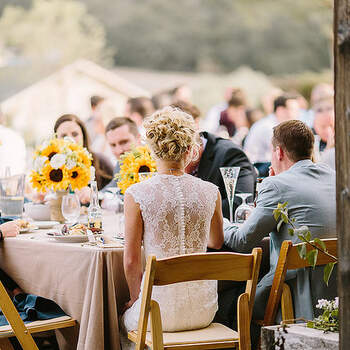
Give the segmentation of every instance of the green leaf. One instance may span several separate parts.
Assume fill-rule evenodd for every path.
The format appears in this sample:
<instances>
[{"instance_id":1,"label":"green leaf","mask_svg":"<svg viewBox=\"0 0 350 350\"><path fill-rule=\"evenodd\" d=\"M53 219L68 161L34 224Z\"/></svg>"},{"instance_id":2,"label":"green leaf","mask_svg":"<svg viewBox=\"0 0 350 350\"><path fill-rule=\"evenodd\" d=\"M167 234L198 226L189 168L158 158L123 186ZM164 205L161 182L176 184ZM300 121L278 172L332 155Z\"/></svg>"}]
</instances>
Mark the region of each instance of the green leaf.
<instances>
[{"instance_id":1,"label":"green leaf","mask_svg":"<svg viewBox=\"0 0 350 350\"><path fill-rule=\"evenodd\" d=\"M277 222L279 218L281 213L279 209L275 209L273 212L273 215L276 222Z\"/></svg>"},{"instance_id":2,"label":"green leaf","mask_svg":"<svg viewBox=\"0 0 350 350\"><path fill-rule=\"evenodd\" d=\"M305 242L305 238L302 234L298 234L298 238L303 242Z\"/></svg>"},{"instance_id":3,"label":"green leaf","mask_svg":"<svg viewBox=\"0 0 350 350\"><path fill-rule=\"evenodd\" d=\"M299 255L301 259L306 259L306 251L307 253L306 247L306 243L304 243L302 244L297 246L297 248Z\"/></svg>"},{"instance_id":4,"label":"green leaf","mask_svg":"<svg viewBox=\"0 0 350 350\"><path fill-rule=\"evenodd\" d=\"M308 231L306 232L304 237L305 237L307 241L310 241L311 239L311 233L312 232Z\"/></svg>"},{"instance_id":5,"label":"green leaf","mask_svg":"<svg viewBox=\"0 0 350 350\"><path fill-rule=\"evenodd\" d=\"M286 202L282 204L282 208L286 208L288 204L288 202Z\"/></svg>"},{"instance_id":6,"label":"green leaf","mask_svg":"<svg viewBox=\"0 0 350 350\"><path fill-rule=\"evenodd\" d=\"M324 272L324 281L328 287L328 283L332 272L335 264L336 263L332 262L325 265Z\"/></svg>"},{"instance_id":7,"label":"green leaf","mask_svg":"<svg viewBox=\"0 0 350 350\"><path fill-rule=\"evenodd\" d=\"M281 217L284 223L288 223L288 217L283 211L281 214Z\"/></svg>"},{"instance_id":8,"label":"green leaf","mask_svg":"<svg viewBox=\"0 0 350 350\"><path fill-rule=\"evenodd\" d=\"M282 209L283 208L283 204L282 203L278 203L277 206L278 209Z\"/></svg>"},{"instance_id":9,"label":"green leaf","mask_svg":"<svg viewBox=\"0 0 350 350\"><path fill-rule=\"evenodd\" d=\"M283 220L280 220L277 225L277 231L279 232L281 227L283 223Z\"/></svg>"},{"instance_id":10,"label":"green leaf","mask_svg":"<svg viewBox=\"0 0 350 350\"><path fill-rule=\"evenodd\" d=\"M288 228L288 231L289 235L294 236L294 229L292 228Z\"/></svg>"},{"instance_id":11,"label":"green leaf","mask_svg":"<svg viewBox=\"0 0 350 350\"><path fill-rule=\"evenodd\" d=\"M314 238L314 242L318 244L322 249L323 251L327 251L326 246L324 242L318 238Z\"/></svg>"},{"instance_id":12,"label":"green leaf","mask_svg":"<svg viewBox=\"0 0 350 350\"><path fill-rule=\"evenodd\" d=\"M311 250L307 252L306 256L309 263L313 268L316 266L317 258L318 254L318 250L316 249L312 250Z\"/></svg>"},{"instance_id":13,"label":"green leaf","mask_svg":"<svg viewBox=\"0 0 350 350\"><path fill-rule=\"evenodd\" d=\"M313 321L308 321L307 323L307 327L310 328L314 328L314 326L315 326Z\"/></svg>"},{"instance_id":14,"label":"green leaf","mask_svg":"<svg viewBox=\"0 0 350 350\"><path fill-rule=\"evenodd\" d=\"M297 219L293 218L291 220L293 223L297 221L295 220Z\"/></svg>"}]
</instances>

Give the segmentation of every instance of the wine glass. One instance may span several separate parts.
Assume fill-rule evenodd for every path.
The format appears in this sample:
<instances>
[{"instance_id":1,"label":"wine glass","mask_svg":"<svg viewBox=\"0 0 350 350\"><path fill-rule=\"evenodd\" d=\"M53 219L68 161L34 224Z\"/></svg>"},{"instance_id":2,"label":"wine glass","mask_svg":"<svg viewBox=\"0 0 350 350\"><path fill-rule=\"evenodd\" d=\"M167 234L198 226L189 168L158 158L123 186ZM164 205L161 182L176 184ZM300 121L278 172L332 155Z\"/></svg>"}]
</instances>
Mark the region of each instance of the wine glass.
<instances>
[{"instance_id":1,"label":"wine glass","mask_svg":"<svg viewBox=\"0 0 350 350\"><path fill-rule=\"evenodd\" d=\"M138 174L140 183L141 182L142 182L148 179L157 174L157 172L141 172L139 173Z\"/></svg>"},{"instance_id":2,"label":"wine glass","mask_svg":"<svg viewBox=\"0 0 350 350\"><path fill-rule=\"evenodd\" d=\"M241 193L235 195L239 197L242 199L242 202L240 206L238 206L235 212L235 223L244 223L245 219L246 221L253 209L253 207L247 204L247 198L248 198L253 195L250 193Z\"/></svg>"},{"instance_id":3,"label":"wine glass","mask_svg":"<svg viewBox=\"0 0 350 350\"><path fill-rule=\"evenodd\" d=\"M80 207L81 209L80 201L77 195L73 193L70 193L64 196L63 195L61 207L63 217L66 219L67 223L73 224L76 223L80 215Z\"/></svg>"},{"instance_id":4,"label":"wine glass","mask_svg":"<svg viewBox=\"0 0 350 350\"><path fill-rule=\"evenodd\" d=\"M233 205L234 201L235 189L240 169L240 167L221 167L220 169L222 177L224 182L228 200L229 202L230 218L230 222L233 223Z\"/></svg>"}]
</instances>

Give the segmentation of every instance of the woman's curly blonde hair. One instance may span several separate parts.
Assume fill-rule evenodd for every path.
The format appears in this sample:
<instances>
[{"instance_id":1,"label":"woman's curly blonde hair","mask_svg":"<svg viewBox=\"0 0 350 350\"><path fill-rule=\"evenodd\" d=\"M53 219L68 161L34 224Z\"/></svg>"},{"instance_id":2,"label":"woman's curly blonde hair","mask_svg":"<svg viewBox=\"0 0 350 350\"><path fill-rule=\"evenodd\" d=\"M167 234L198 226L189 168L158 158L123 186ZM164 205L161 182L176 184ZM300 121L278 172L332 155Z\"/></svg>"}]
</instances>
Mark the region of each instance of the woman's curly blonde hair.
<instances>
[{"instance_id":1,"label":"woman's curly blonde hair","mask_svg":"<svg viewBox=\"0 0 350 350\"><path fill-rule=\"evenodd\" d=\"M184 157L185 153L197 146L196 130L194 121L192 116L177 108L171 107L169 106L155 112L150 117L146 118L143 124L146 132L146 141L156 158L169 161L179 161Z\"/></svg>"}]
</instances>

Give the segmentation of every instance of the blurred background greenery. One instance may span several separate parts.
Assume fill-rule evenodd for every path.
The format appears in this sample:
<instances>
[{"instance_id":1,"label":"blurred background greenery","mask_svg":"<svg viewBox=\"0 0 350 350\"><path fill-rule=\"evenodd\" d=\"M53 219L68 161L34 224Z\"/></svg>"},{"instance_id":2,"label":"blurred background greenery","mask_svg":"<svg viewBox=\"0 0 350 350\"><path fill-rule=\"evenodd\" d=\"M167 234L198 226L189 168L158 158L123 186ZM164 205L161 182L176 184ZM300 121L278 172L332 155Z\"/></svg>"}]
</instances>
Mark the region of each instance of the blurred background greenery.
<instances>
[{"instance_id":1,"label":"blurred background greenery","mask_svg":"<svg viewBox=\"0 0 350 350\"><path fill-rule=\"evenodd\" d=\"M0 0L0 101L65 65L81 58L89 59L112 70L120 66L147 71L176 71L194 90L194 100L205 114L209 107L222 99L224 88L229 85L243 86L249 92L251 103L258 106L259 93L273 85L277 85L287 90L296 90L308 97L312 86L319 81L332 81L332 0L178 0L174 1L152 0ZM166 87L160 85L158 91ZM189 73L191 79L186 78Z\"/></svg>"}]
</instances>

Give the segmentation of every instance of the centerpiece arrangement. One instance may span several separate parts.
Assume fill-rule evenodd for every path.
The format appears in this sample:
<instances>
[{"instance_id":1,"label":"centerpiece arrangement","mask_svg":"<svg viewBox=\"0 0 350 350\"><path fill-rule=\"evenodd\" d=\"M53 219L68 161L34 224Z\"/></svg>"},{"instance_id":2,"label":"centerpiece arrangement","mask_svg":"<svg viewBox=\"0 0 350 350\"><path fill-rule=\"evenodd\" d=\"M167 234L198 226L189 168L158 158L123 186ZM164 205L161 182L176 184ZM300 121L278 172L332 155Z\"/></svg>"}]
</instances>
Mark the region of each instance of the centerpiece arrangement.
<instances>
[{"instance_id":1,"label":"centerpiece arrangement","mask_svg":"<svg viewBox=\"0 0 350 350\"><path fill-rule=\"evenodd\" d=\"M122 194L124 194L127 188L133 184L141 181L140 174L149 173L149 176L156 172L156 164L154 160L151 155L149 148L146 146L139 146L124 154L121 158L120 172L116 175L115 179L117 183L118 188L120 189Z\"/></svg>"},{"instance_id":2,"label":"centerpiece arrangement","mask_svg":"<svg viewBox=\"0 0 350 350\"><path fill-rule=\"evenodd\" d=\"M79 190L88 185L93 176L92 157L86 148L79 145L69 138L60 139L53 137L45 142L36 149L34 156L34 168L30 175L30 181L34 189L45 194L48 190L52 190L56 192L55 198L51 200L50 204L51 212L51 220L63 221L61 210L61 203L63 195L69 190Z\"/></svg>"}]
</instances>

